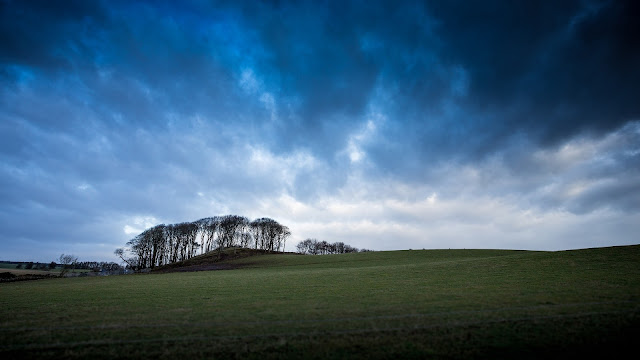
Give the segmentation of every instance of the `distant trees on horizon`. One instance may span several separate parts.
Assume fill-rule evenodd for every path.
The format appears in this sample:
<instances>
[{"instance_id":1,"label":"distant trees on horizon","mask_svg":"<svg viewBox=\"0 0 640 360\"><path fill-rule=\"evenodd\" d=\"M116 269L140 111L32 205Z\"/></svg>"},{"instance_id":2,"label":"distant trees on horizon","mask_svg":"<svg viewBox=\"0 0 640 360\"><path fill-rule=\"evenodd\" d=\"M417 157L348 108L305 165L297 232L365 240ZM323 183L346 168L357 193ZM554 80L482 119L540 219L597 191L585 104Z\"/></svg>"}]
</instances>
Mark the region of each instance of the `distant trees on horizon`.
<instances>
[{"instance_id":1,"label":"distant trees on horizon","mask_svg":"<svg viewBox=\"0 0 640 360\"><path fill-rule=\"evenodd\" d=\"M59 269L63 275L70 270L76 269L77 270L89 270L95 272L115 272L123 269L120 265L114 262L82 261L77 261L77 257L75 262L65 264L52 261L50 263L30 262L16 262L16 269L34 270L51 271Z\"/></svg>"},{"instance_id":2,"label":"distant trees on horizon","mask_svg":"<svg viewBox=\"0 0 640 360\"><path fill-rule=\"evenodd\" d=\"M310 238L300 242L296 246L297 252L301 254L319 255L334 254L339 254L359 252L367 252L372 250L364 249L359 250L359 249L351 246L342 242L329 243L326 241L321 241L314 239Z\"/></svg>"},{"instance_id":3,"label":"distant trees on horizon","mask_svg":"<svg viewBox=\"0 0 640 360\"><path fill-rule=\"evenodd\" d=\"M160 224L146 230L126 243L128 247L116 249L114 253L134 269L145 269L186 260L197 255L217 250L219 255L224 248L236 246L272 251L279 251L285 247L286 240L291 234L289 228L270 218L261 218L251 221L243 216L231 215L204 218L197 221L166 225Z\"/></svg>"},{"instance_id":4,"label":"distant trees on horizon","mask_svg":"<svg viewBox=\"0 0 640 360\"><path fill-rule=\"evenodd\" d=\"M137 270L152 268L186 260L198 255L215 251L220 255L223 249L231 247L250 248L269 251L284 251L287 239L292 235L289 228L270 218L259 218L252 221L243 216L233 215L223 215L203 218L195 221L172 224L160 224L147 229L127 242L127 248L117 248L114 253L124 261L130 269ZM341 242L330 243L309 238L296 244L297 253L315 255L338 254L373 251L366 249L360 249Z\"/></svg>"}]
</instances>

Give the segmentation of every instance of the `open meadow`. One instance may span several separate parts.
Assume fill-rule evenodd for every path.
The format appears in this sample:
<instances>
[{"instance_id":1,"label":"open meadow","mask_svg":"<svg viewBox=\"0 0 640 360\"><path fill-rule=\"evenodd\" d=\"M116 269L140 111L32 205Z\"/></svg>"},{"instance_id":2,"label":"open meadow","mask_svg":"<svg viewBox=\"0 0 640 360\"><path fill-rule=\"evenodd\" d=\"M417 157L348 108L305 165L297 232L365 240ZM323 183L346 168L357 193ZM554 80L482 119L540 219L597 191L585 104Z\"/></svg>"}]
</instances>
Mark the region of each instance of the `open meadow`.
<instances>
[{"instance_id":1,"label":"open meadow","mask_svg":"<svg viewBox=\"0 0 640 360\"><path fill-rule=\"evenodd\" d=\"M360 253L318 256L284 255L261 255L229 261L234 270L157 273L119 276L51 279L0 284L0 355L1 359L54 357L59 358L261 358L530 358L621 354L625 350L634 349L640 330L640 245L557 252L490 250L424 250Z\"/></svg>"}]
</instances>

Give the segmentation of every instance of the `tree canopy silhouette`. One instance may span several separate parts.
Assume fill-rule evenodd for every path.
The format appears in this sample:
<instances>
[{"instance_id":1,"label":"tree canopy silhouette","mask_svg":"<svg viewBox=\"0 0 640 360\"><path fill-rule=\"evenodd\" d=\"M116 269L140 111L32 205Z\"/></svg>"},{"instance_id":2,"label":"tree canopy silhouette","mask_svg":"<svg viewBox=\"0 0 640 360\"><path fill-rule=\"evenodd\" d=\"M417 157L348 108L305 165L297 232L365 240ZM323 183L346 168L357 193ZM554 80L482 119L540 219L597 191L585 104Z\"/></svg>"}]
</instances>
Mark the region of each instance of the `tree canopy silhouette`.
<instances>
[{"instance_id":1,"label":"tree canopy silhouette","mask_svg":"<svg viewBox=\"0 0 640 360\"><path fill-rule=\"evenodd\" d=\"M145 230L126 243L127 247L116 249L114 253L124 261L130 267L136 270L145 269L185 260L201 253L217 250L219 255L224 248L237 246L272 251L284 251L286 240L291 234L290 230L285 226L270 218L261 218L251 221L243 216L231 215L204 218L196 221L165 225L160 224Z\"/></svg>"}]
</instances>

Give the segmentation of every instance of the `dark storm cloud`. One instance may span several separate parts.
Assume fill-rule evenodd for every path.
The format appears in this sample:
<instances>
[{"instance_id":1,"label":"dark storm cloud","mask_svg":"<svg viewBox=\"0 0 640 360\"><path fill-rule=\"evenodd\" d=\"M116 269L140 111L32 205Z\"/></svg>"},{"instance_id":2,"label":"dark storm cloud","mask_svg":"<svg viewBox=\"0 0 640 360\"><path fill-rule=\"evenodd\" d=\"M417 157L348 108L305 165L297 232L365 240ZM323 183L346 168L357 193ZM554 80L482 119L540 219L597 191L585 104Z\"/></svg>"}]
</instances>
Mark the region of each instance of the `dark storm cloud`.
<instances>
[{"instance_id":1,"label":"dark storm cloud","mask_svg":"<svg viewBox=\"0 0 640 360\"><path fill-rule=\"evenodd\" d=\"M282 123L272 130L273 145L287 152L300 145L330 154L343 146L354 121L362 121L373 99L382 98L384 111L401 121L384 129L392 144L401 141L429 158L441 157L444 150L475 158L499 148L514 133L525 132L545 143L558 141L586 130L609 131L639 116L634 95L640 82L640 40L632 34L639 33L636 2L503 3L504 2L433 2L421 3L331 2L326 6L310 3L213 4L166 5L84 2L5 3L3 24L5 77L25 67L32 71L75 72L88 92L88 101L126 115L129 121L139 121L147 125L158 124L169 110L179 114L205 113L232 118L236 121L255 121L255 112L238 112L234 104L245 101L236 80L243 68L251 68L278 102ZM371 149L383 166L390 161L383 156L389 149ZM473 133L474 141L464 141Z\"/></svg>"},{"instance_id":2,"label":"dark storm cloud","mask_svg":"<svg viewBox=\"0 0 640 360\"><path fill-rule=\"evenodd\" d=\"M63 71L68 70L71 65L68 51L75 51L77 55L87 55L83 51L88 50L81 41L73 41L89 36L93 36L93 32L100 29L95 25L104 21L103 12L99 2L83 1L17 1L5 0L0 2L0 43L2 43L1 61L6 65L17 64L32 67ZM8 76L7 69L3 67L3 75Z\"/></svg>"},{"instance_id":3,"label":"dark storm cloud","mask_svg":"<svg viewBox=\"0 0 640 360\"><path fill-rule=\"evenodd\" d=\"M397 120L381 128L388 146L377 143L368 149L382 168L411 171L409 164L452 157L474 161L501 149L515 135L524 134L542 145L553 145L585 132L607 133L639 117L640 109L634 95L639 92L640 70L635 64L640 63L639 23L635 20L640 13L636 2L574 1L560 2L510 3L488 2L365 3L331 3L322 9L310 4L253 7L243 13L248 26L254 29L265 52L258 55L257 68L282 97L297 100L299 121L288 122L289 144L320 143L315 150L321 151L323 146L333 149L345 140L326 124L337 122L349 133L348 119L363 119L372 100L382 104L382 111ZM393 161L400 157L408 157L408 162ZM319 135L330 133L330 139Z\"/></svg>"},{"instance_id":4,"label":"dark storm cloud","mask_svg":"<svg viewBox=\"0 0 640 360\"><path fill-rule=\"evenodd\" d=\"M442 59L461 64L469 73L469 95L466 101L474 107L470 111L497 113L499 119L494 124L496 135L508 135L519 130L532 133L545 142L555 142L585 130L608 131L638 117L640 112L636 96L640 79L640 39L636 34L640 33L640 7L636 1L565 1L561 2L439 2L432 7L434 16L442 20L437 29L443 44Z\"/></svg>"},{"instance_id":5,"label":"dark storm cloud","mask_svg":"<svg viewBox=\"0 0 640 360\"><path fill-rule=\"evenodd\" d=\"M204 112L212 114L230 114L229 104L235 101L232 74L226 66L234 60L218 49L224 48L216 37L209 42L205 35L216 36L215 30L204 34L199 33L199 22L191 23L191 12L166 13L166 9L153 7L149 4L120 2L109 3L113 8L102 7L99 2L79 2L79 7L71 2L9 2L3 10L2 36L12 40L3 45L3 72L8 86L32 82L43 91L59 95L68 102L74 102L78 105L90 107L102 116L102 121L108 121L107 116L124 119L127 124L140 124L144 126L164 126L169 113L188 115ZM48 113L33 109L37 114L25 114L31 121L38 121L41 126L49 126L53 114L55 127L76 127L81 120L74 119L74 114ZM216 13L211 13L212 21L216 22ZM17 112L30 110L23 106ZM22 106L19 103L6 106Z\"/></svg>"}]
</instances>

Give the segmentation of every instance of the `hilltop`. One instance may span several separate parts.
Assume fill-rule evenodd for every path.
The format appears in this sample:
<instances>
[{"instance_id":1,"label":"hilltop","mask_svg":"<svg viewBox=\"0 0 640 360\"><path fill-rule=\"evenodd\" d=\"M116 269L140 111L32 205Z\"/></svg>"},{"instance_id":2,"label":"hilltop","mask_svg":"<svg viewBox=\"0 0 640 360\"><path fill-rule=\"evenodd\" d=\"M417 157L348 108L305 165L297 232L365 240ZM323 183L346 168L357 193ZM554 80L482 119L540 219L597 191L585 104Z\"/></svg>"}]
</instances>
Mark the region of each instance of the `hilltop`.
<instances>
[{"instance_id":1,"label":"hilltop","mask_svg":"<svg viewBox=\"0 0 640 360\"><path fill-rule=\"evenodd\" d=\"M224 249L222 252L214 251L199 255L186 260L157 267L151 270L151 272L158 273L183 272L221 270L226 270L237 269L249 265L249 263L237 263L233 261L256 256L271 255L281 255L283 254L300 255L295 253L289 253L259 249L241 248L233 247Z\"/></svg>"}]
</instances>

